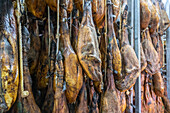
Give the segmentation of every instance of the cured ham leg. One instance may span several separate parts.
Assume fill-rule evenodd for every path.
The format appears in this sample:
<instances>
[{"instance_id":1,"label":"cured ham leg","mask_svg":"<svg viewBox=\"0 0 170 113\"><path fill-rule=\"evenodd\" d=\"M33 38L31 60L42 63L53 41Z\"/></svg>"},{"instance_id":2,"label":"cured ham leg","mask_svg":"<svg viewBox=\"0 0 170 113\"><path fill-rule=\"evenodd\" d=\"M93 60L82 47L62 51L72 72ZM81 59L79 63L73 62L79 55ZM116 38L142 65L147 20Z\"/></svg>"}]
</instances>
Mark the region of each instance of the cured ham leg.
<instances>
[{"instance_id":1,"label":"cured ham leg","mask_svg":"<svg viewBox=\"0 0 170 113\"><path fill-rule=\"evenodd\" d=\"M152 2L151 1L151 0L146 1L148 2L148 6L151 12L151 17L149 25L149 30L150 34L153 34L157 28L157 26L159 22L159 16L157 11L155 5L154 6Z\"/></svg>"},{"instance_id":2,"label":"cured ham leg","mask_svg":"<svg viewBox=\"0 0 170 113\"><path fill-rule=\"evenodd\" d=\"M42 18L45 12L46 5L45 0L25 0L28 10L35 16L39 18Z\"/></svg>"},{"instance_id":3,"label":"cured ham leg","mask_svg":"<svg viewBox=\"0 0 170 113\"><path fill-rule=\"evenodd\" d=\"M72 30L72 36L71 40L72 46L75 52L77 53L77 43L78 39L79 25L79 20L78 19L79 15L79 11L78 10L74 8L73 11L72 15L73 13L73 21L72 25L73 23Z\"/></svg>"},{"instance_id":4,"label":"cured ham leg","mask_svg":"<svg viewBox=\"0 0 170 113\"><path fill-rule=\"evenodd\" d=\"M76 110L76 113L89 113L89 111L87 103L87 91L85 82L84 82L81 90L80 93L78 100L79 102L77 103L79 103Z\"/></svg>"},{"instance_id":5,"label":"cured ham leg","mask_svg":"<svg viewBox=\"0 0 170 113\"><path fill-rule=\"evenodd\" d=\"M23 45L22 47L23 51L23 60L24 58L23 62L24 66L23 65L24 85L24 89L28 91L29 93L28 97L22 98L21 92L21 88L19 88L18 94L18 98L16 104L15 104L13 109L11 110L15 113L24 113L22 112L29 113L41 113L41 112L38 106L35 101L32 91L32 81L31 76L29 71L28 62L28 52L30 48L30 40L29 33L26 27L24 25L22 28L23 37L22 41Z\"/></svg>"},{"instance_id":6,"label":"cured ham leg","mask_svg":"<svg viewBox=\"0 0 170 113\"><path fill-rule=\"evenodd\" d=\"M148 4L146 0L140 0L140 25L142 30L147 28L149 24L151 17L151 11L148 6Z\"/></svg>"},{"instance_id":7,"label":"cured ham leg","mask_svg":"<svg viewBox=\"0 0 170 113\"><path fill-rule=\"evenodd\" d=\"M89 79L89 107L90 105L89 112L92 113L99 113L98 101L99 97L98 93L95 91L95 88L92 80Z\"/></svg>"},{"instance_id":8,"label":"cured ham leg","mask_svg":"<svg viewBox=\"0 0 170 113\"><path fill-rule=\"evenodd\" d=\"M122 30L120 36L121 34L121 39L119 38L120 39L121 49L122 65L123 63L122 68L122 77L120 79L116 79L116 82L115 83L118 90L123 91L129 90L134 84L135 84L136 80L140 74L141 70L139 68L139 63L136 55L134 50L129 44L128 36L128 32L126 28L125 28L127 17L127 13L128 9L127 4L124 9L123 15L121 17L123 21L122 22Z\"/></svg>"},{"instance_id":9,"label":"cured ham leg","mask_svg":"<svg viewBox=\"0 0 170 113\"><path fill-rule=\"evenodd\" d=\"M156 112L155 105L154 101L151 95L149 88L149 75L147 74L145 74L145 103L146 101L145 106L147 108L147 112L150 113L155 113Z\"/></svg>"},{"instance_id":10,"label":"cured ham leg","mask_svg":"<svg viewBox=\"0 0 170 113\"><path fill-rule=\"evenodd\" d=\"M49 60L48 52L49 48L48 44L49 46L48 39L48 30L47 32L48 28L46 23L44 30L44 35L42 36L41 45L41 49L39 59L37 70L36 75L36 80L37 88L40 89L45 89L47 87L48 83L48 81L49 81L47 76L49 68L49 62L48 58Z\"/></svg>"},{"instance_id":11,"label":"cured ham leg","mask_svg":"<svg viewBox=\"0 0 170 113\"><path fill-rule=\"evenodd\" d=\"M0 101L0 112L4 112L8 110L9 110L16 100L17 96L18 87L19 79L18 60L18 56L17 37L17 28L16 21L14 15L14 10L13 5L11 0L0 0L0 8L1 6L0 15L0 38Z\"/></svg>"},{"instance_id":12,"label":"cured ham leg","mask_svg":"<svg viewBox=\"0 0 170 113\"><path fill-rule=\"evenodd\" d=\"M150 35L148 29L147 29L144 34L143 37L142 41L142 45L145 56L147 62L147 66L145 70L151 75L155 74L156 73L157 73L160 68L158 53L156 51L151 41Z\"/></svg>"},{"instance_id":13,"label":"cured ham leg","mask_svg":"<svg viewBox=\"0 0 170 113\"><path fill-rule=\"evenodd\" d=\"M65 91L64 80L64 66L62 60L63 60L62 57L60 50L56 57L55 69L54 74L53 85L53 89L55 93L54 98L54 103L53 112L51 113L69 113L69 112L66 99L65 93L64 89Z\"/></svg>"},{"instance_id":14,"label":"cured ham leg","mask_svg":"<svg viewBox=\"0 0 170 113\"><path fill-rule=\"evenodd\" d=\"M118 79L122 78L121 77L121 57L119 49L117 43L115 35L113 23L112 10L112 5L110 0L107 1L108 5L107 4L108 10L107 9L108 14L108 21L107 26L108 24L107 32L108 30L107 38L108 42L107 49L107 69L106 76L104 80L105 84L105 92L104 92L102 97L101 98L101 113L121 113L121 110L123 110L124 104L120 102L123 102L121 96L123 95L119 95L117 94L122 94L116 89L115 84L114 77ZM122 108L121 109L120 103L122 104Z\"/></svg>"},{"instance_id":15,"label":"cured ham leg","mask_svg":"<svg viewBox=\"0 0 170 113\"><path fill-rule=\"evenodd\" d=\"M60 49L64 57L64 69L65 73L66 89L66 97L68 101L68 103L72 103L76 101L77 96L82 86L83 82L82 68L81 67L78 61L77 55L75 53L71 45L69 34L69 30L67 21L64 20L67 18L67 14L66 10L61 7L60 9L61 12L60 17L61 15L60 21L61 25L60 26L60 35L61 33L60 40ZM60 3L63 4L64 4L64 1L61 0Z\"/></svg>"},{"instance_id":16,"label":"cured ham leg","mask_svg":"<svg viewBox=\"0 0 170 113\"><path fill-rule=\"evenodd\" d=\"M53 84L55 84L52 82L56 82L54 79L54 74L56 70L55 62L57 62L56 64L59 62L57 58L56 60L56 44L53 39L55 38L52 38L50 46L51 47L50 50L50 64L49 75L50 75L49 77L48 88L46 93L45 100L42 107L42 113L52 113L54 104L54 103L55 98L54 100L55 89L53 88ZM51 36L54 37L54 36L51 32ZM57 72L59 71L61 70L57 70ZM59 93L58 91L57 93ZM56 75L55 76L56 78Z\"/></svg>"},{"instance_id":17,"label":"cured ham leg","mask_svg":"<svg viewBox=\"0 0 170 113\"><path fill-rule=\"evenodd\" d=\"M152 35L151 36L152 42L154 47L158 54L160 67L161 69L163 66L163 57L164 53L162 40L161 37L162 36L156 35L156 33Z\"/></svg>"},{"instance_id":18,"label":"cured ham leg","mask_svg":"<svg viewBox=\"0 0 170 113\"><path fill-rule=\"evenodd\" d=\"M104 19L105 13L105 1L103 0L93 0L92 3L92 14L94 15L90 15L93 17L95 25L99 28L102 28L103 26ZM82 13L83 11L83 7L86 8L86 6L83 6L83 0L74 0L74 3L77 9ZM91 0L86 0L89 1Z\"/></svg>"},{"instance_id":19,"label":"cured ham leg","mask_svg":"<svg viewBox=\"0 0 170 113\"><path fill-rule=\"evenodd\" d=\"M59 0L44 0L46 4L50 7L50 9L56 12L57 10L57 1ZM63 0L63 3L65 3L60 5L65 6L66 6L65 9L69 12L71 12L73 9L73 0ZM60 11L60 13L61 13L61 12Z\"/></svg>"},{"instance_id":20,"label":"cured ham leg","mask_svg":"<svg viewBox=\"0 0 170 113\"><path fill-rule=\"evenodd\" d=\"M103 23L104 22L105 10L105 0L93 0L92 5L92 9L93 19L95 24L97 28L102 28L103 26L102 22Z\"/></svg>"},{"instance_id":21,"label":"cured ham leg","mask_svg":"<svg viewBox=\"0 0 170 113\"><path fill-rule=\"evenodd\" d=\"M119 97L118 97L114 81L113 73L112 62L113 57L111 51L112 50L111 45L109 49L108 47L107 64L107 74L105 82L106 82L106 90L101 98L101 113L121 113L120 102Z\"/></svg>"},{"instance_id":22,"label":"cured ham leg","mask_svg":"<svg viewBox=\"0 0 170 113\"><path fill-rule=\"evenodd\" d=\"M94 24L92 17L91 2L92 1L87 1L86 4L84 14L79 30L78 40L77 47L77 54L80 62L85 72L89 78L95 82L95 86L97 86L97 90L100 92L101 92L102 82L101 64L101 57L99 49L99 43L98 45L97 35Z\"/></svg>"},{"instance_id":23,"label":"cured ham leg","mask_svg":"<svg viewBox=\"0 0 170 113\"><path fill-rule=\"evenodd\" d=\"M157 96L163 97L164 95L164 84L163 79L161 75L161 72L159 72L153 75L153 85L154 91Z\"/></svg>"}]
</instances>

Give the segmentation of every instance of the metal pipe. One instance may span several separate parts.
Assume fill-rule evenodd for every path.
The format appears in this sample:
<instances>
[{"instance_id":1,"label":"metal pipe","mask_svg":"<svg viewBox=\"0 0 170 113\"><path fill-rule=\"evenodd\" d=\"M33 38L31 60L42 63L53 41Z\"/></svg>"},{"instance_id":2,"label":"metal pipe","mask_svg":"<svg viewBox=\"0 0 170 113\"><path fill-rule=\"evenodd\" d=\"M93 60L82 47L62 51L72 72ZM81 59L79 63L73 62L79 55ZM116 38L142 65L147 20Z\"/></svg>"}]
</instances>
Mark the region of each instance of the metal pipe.
<instances>
[{"instance_id":1,"label":"metal pipe","mask_svg":"<svg viewBox=\"0 0 170 113\"><path fill-rule=\"evenodd\" d=\"M169 61L170 57L170 27L167 31L167 38L165 39L167 39L166 43L167 41L166 48L166 56L167 62L165 63L167 63L166 67L167 73L166 72L167 80L167 93L170 94L170 59ZM169 0L167 0L166 6L166 10L169 17L170 19L170 4ZM168 95L169 101L170 99L170 95Z\"/></svg>"},{"instance_id":2,"label":"metal pipe","mask_svg":"<svg viewBox=\"0 0 170 113\"><path fill-rule=\"evenodd\" d=\"M139 68L141 63L140 52L140 0L134 0L134 7L135 5L134 10L134 20L133 18L134 24L134 32L135 34L134 33L135 39L135 51L139 61ZM135 109L135 113L141 113L141 76L139 76L136 82L135 87L135 104L136 108Z\"/></svg>"}]
</instances>

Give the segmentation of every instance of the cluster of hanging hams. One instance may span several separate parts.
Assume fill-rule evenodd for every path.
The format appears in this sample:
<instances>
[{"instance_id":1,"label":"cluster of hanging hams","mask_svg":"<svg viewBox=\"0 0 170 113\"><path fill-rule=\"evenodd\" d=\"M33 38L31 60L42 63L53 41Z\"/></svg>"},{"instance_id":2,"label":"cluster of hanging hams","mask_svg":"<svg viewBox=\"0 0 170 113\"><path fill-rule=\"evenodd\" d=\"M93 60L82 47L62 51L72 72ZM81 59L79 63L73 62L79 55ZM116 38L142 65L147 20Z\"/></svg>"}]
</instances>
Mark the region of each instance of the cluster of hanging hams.
<instances>
[{"instance_id":1,"label":"cluster of hanging hams","mask_svg":"<svg viewBox=\"0 0 170 113\"><path fill-rule=\"evenodd\" d=\"M130 28L127 21L128 17L128 11L127 0L0 0L0 62L0 112L15 113L130 113L134 106L131 102L135 99L134 89L133 87L138 77L141 76L141 93L142 113L170 113L170 103L167 97L166 85L161 74L161 68L163 68L164 56L163 50L162 37L170 25L170 23L162 2L158 0L140 0L140 17L141 35L140 56L141 60L140 64L137 56L129 41L129 34L128 29ZM134 99L132 100L131 95Z\"/></svg>"}]
</instances>

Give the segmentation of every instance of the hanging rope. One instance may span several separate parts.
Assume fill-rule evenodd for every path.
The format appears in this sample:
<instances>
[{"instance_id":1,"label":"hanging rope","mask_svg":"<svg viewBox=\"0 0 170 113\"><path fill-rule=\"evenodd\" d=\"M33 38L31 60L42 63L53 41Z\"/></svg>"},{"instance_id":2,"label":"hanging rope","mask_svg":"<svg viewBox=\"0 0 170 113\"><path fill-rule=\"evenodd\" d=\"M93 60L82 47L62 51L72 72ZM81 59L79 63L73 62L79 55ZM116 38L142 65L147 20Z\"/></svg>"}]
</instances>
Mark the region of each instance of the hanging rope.
<instances>
[{"instance_id":1,"label":"hanging rope","mask_svg":"<svg viewBox=\"0 0 170 113\"><path fill-rule=\"evenodd\" d=\"M23 61L22 57L23 59L22 48L22 39L21 24L20 19L21 15L20 10L21 12L20 8L20 4L19 0L17 0L17 10L18 8L17 13L17 21L18 25L19 39L19 50L20 64L19 63L20 67L20 78L21 92L21 97L24 98L28 96L29 94L29 92L24 90L24 82L23 78L24 80L23 75Z\"/></svg>"},{"instance_id":2,"label":"hanging rope","mask_svg":"<svg viewBox=\"0 0 170 113\"><path fill-rule=\"evenodd\" d=\"M48 55L49 57L50 53L50 49L51 39L51 35L50 22L50 9L48 5L48 30L49 42Z\"/></svg>"}]
</instances>

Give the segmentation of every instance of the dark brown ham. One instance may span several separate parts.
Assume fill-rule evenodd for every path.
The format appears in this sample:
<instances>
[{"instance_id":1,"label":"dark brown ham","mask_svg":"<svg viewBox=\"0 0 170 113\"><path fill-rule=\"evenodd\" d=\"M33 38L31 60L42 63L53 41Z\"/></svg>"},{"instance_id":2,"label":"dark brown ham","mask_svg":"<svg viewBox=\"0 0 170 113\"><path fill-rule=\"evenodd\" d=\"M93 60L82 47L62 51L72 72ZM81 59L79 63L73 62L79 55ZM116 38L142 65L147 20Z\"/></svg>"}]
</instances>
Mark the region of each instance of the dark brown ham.
<instances>
[{"instance_id":1,"label":"dark brown ham","mask_svg":"<svg viewBox=\"0 0 170 113\"><path fill-rule=\"evenodd\" d=\"M27 7L29 11L30 12L35 16L39 18L42 18L45 12L46 5L45 0L25 0Z\"/></svg>"},{"instance_id":2,"label":"dark brown ham","mask_svg":"<svg viewBox=\"0 0 170 113\"><path fill-rule=\"evenodd\" d=\"M160 19L158 29L158 33L159 31L160 35L163 35L163 31L164 33L170 26L170 21L164 7L164 5L162 1L157 1L155 2L157 10L159 14Z\"/></svg>"},{"instance_id":3,"label":"dark brown ham","mask_svg":"<svg viewBox=\"0 0 170 113\"><path fill-rule=\"evenodd\" d=\"M84 12L83 18L79 29L78 41L77 46L77 54L80 62L84 70L88 77L94 81L95 82L94 84L96 88L99 92L101 92L102 82L101 64L101 57L99 49L99 43L98 45L97 35L94 24L92 17L91 2L92 1L87 1L85 7L86 8Z\"/></svg>"},{"instance_id":4,"label":"dark brown ham","mask_svg":"<svg viewBox=\"0 0 170 113\"><path fill-rule=\"evenodd\" d=\"M83 12L83 0L74 0L74 3L77 9L81 12Z\"/></svg>"},{"instance_id":5,"label":"dark brown ham","mask_svg":"<svg viewBox=\"0 0 170 113\"><path fill-rule=\"evenodd\" d=\"M151 41L150 35L148 30L147 28L145 32L144 30L143 37L142 35L143 38L141 42L142 42L142 45L145 56L147 62L147 66L145 70L148 71L146 72L152 75L156 73L157 73L160 68L158 53L156 51Z\"/></svg>"},{"instance_id":6,"label":"dark brown ham","mask_svg":"<svg viewBox=\"0 0 170 113\"><path fill-rule=\"evenodd\" d=\"M107 27L108 25L107 32L108 30L107 37L108 41L112 49L111 50L113 59L112 59L113 61L113 65L112 65L113 67L114 72L113 70L114 77L117 79L120 79L122 77L121 72L122 67L121 56L119 48L117 42L115 34L113 22L113 19L112 14L113 16L112 10L112 6L111 1L109 2L108 0L108 19L107 23L108 21L107 25L108 23Z\"/></svg>"},{"instance_id":7,"label":"dark brown ham","mask_svg":"<svg viewBox=\"0 0 170 113\"><path fill-rule=\"evenodd\" d=\"M79 102L77 103L79 103L76 109L76 113L89 113L88 105L87 100L87 91L85 82L84 82L81 90L80 93L78 100Z\"/></svg>"},{"instance_id":8,"label":"dark brown ham","mask_svg":"<svg viewBox=\"0 0 170 113\"><path fill-rule=\"evenodd\" d=\"M106 58L107 50L106 43L107 41L105 37L104 29L100 29L100 37L101 35L100 39L100 43L99 47L101 54L102 68L102 69L106 69L106 60L105 62Z\"/></svg>"},{"instance_id":9,"label":"dark brown ham","mask_svg":"<svg viewBox=\"0 0 170 113\"><path fill-rule=\"evenodd\" d=\"M163 57L164 53L162 40L160 35L154 34L152 35L151 36L152 42L154 47L155 47L156 52L157 51L159 58L159 62L160 60L159 65L160 63L160 68L164 67L163 66L163 59L164 55Z\"/></svg>"},{"instance_id":10,"label":"dark brown ham","mask_svg":"<svg viewBox=\"0 0 170 113\"><path fill-rule=\"evenodd\" d=\"M155 113L156 109L155 108L155 103L151 95L149 87L149 76L146 72L145 75L145 90L144 88L145 92L145 103L146 101L145 106L146 108L148 113Z\"/></svg>"},{"instance_id":11,"label":"dark brown ham","mask_svg":"<svg viewBox=\"0 0 170 113\"><path fill-rule=\"evenodd\" d=\"M73 17L72 30L72 36L71 40L72 46L75 52L77 53L77 43L78 39L79 25L79 18L78 20L79 15L79 11L78 10L74 8L72 13Z\"/></svg>"},{"instance_id":12,"label":"dark brown ham","mask_svg":"<svg viewBox=\"0 0 170 113\"><path fill-rule=\"evenodd\" d=\"M14 15L14 10L13 5L11 0L0 0L0 8L1 6L0 15L1 15L0 18L0 101L0 111L3 112L9 110L16 100L18 88L19 79L18 60L18 51L17 42L18 44L17 37L17 26L16 21Z\"/></svg>"},{"instance_id":13,"label":"dark brown ham","mask_svg":"<svg viewBox=\"0 0 170 113\"><path fill-rule=\"evenodd\" d=\"M152 0L148 0L148 6L151 12L151 17L149 25L149 30L150 34L152 34L156 31L158 23L159 23L159 15L155 6L156 5L152 5L154 4L150 1Z\"/></svg>"},{"instance_id":14,"label":"dark brown ham","mask_svg":"<svg viewBox=\"0 0 170 113\"><path fill-rule=\"evenodd\" d=\"M165 109L165 113L170 113L170 103L169 99L165 96L163 96L162 99Z\"/></svg>"},{"instance_id":15,"label":"dark brown ham","mask_svg":"<svg viewBox=\"0 0 170 113\"><path fill-rule=\"evenodd\" d=\"M69 33L68 23L64 20L67 18L67 12L62 6L60 9L61 12L60 17L61 15L60 22L60 32L61 36L60 37L60 49L64 57L64 69L65 73L66 89L66 96L68 103L72 103L76 101L77 96L82 86L83 82L82 68L81 67L78 61L77 55L75 53L71 45ZM64 1L60 1L61 4L64 4Z\"/></svg>"},{"instance_id":16,"label":"dark brown ham","mask_svg":"<svg viewBox=\"0 0 170 113\"><path fill-rule=\"evenodd\" d=\"M142 30L147 28L149 24L151 17L151 11L148 6L148 4L146 0L140 0L140 25Z\"/></svg>"},{"instance_id":17,"label":"dark brown ham","mask_svg":"<svg viewBox=\"0 0 170 113\"><path fill-rule=\"evenodd\" d=\"M102 29L103 25L102 23L104 22L105 10L105 1L103 0L93 0L92 4L92 8L93 18L95 24L97 28L100 28L101 27Z\"/></svg>"},{"instance_id":18,"label":"dark brown ham","mask_svg":"<svg viewBox=\"0 0 170 113\"><path fill-rule=\"evenodd\" d=\"M54 95L55 93L53 89L54 89L53 86L54 79L55 67L56 69L55 64L55 62L58 62L54 60L56 59L56 44L53 39L54 39L54 36L52 33L50 34L53 38L51 41L50 46L50 68L48 72L49 73L49 77L48 88L46 93L45 100L42 107L42 113L52 113L54 104Z\"/></svg>"},{"instance_id":19,"label":"dark brown ham","mask_svg":"<svg viewBox=\"0 0 170 113\"><path fill-rule=\"evenodd\" d=\"M121 47L121 51L122 63L123 64L122 67L122 77L119 79L117 80L116 78L116 86L118 90L123 91L129 90L134 84L135 84L136 80L140 74L139 63L138 59L133 48L129 45L128 34L128 32L126 28L125 27L127 19L127 12L128 8L129 7L125 6L124 11L121 18L123 18L122 24L121 39L119 37Z\"/></svg>"},{"instance_id":20,"label":"dark brown ham","mask_svg":"<svg viewBox=\"0 0 170 113\"><path fill-rule=\"evenodd\" d=\"M28 63L30 71L31 76L33 76L37 71L38 64L39 58L41 47L41 43L39 35L39 31L38 20L29 19L30 25L29 24L30 38L30 48L28 52ZM33 78L35 78L34 76Z\"/></svg>"},{"instance_id":21,"label":"dark brown ham","mask_svg":"<svg viewBox=\"0 0 170 113\"><path fill-rule=\"evenodd\" d=\"M121 77L121 57L119 49L117 43L114 30L112 12L112 7L111 0L108 0L107 3L108 3L107 8L108 15L107 26L108 24L107 32L108 30L107 35L106 42L108 42L107 49L107 65L106 76L104 77L105 91L102 95L101 100L101 113L121 113L121 109L122 111L124 106L123 101L123 97L121 98L122 95L118 95L121 94L116 88L115 85L114 76L116 79L120 79ZM122 109L120 105L120 104L122 104Z\"/></svg>"},{"instance_id":22,"label":"dark brown ham","mask_svg":"<svg viewBox=\"0 0 170 113\"><path fill-rule=\"evenodd\" d=\"M161 75L161 72L157 72L157 73L153 75L153 83L154 91L157 96L163 97L164 95L164 84L163 79Z\"/></svg>"},{"instance_id":23,"label":"dark brown ham","mask_svg":"<svg viewBox=\"0 0 170 113\"><path fill-rule=\"evenodd\" d=\"M106 90L101 98L101 113L121 113L120 102L120 100L117 94L117 93L116 89L113 75L112 60L113 59L112 52L112 47L110 47L112 46L108 47L107 56L107 73L105 78L106 78L105 80L106 84L105 82L106 86L105 85L106 89Z\"/></svg>"},{"instance_id":24,"label":"dark brown ham","mask_svg":"<svg viewBox=\"0 0 170 113\"><path fill-rule=\"evenodd\" d=\"M52 113L53 109L54 101L54 97L53 84L53 79L51 76L48 83L48 88L45 98L45 100L42 107L42 113Z\"/></svg>"},{"instance_id":25,"label":"dark brown ham","mask_svg":"<svg viewBox=\"0 0 170 113\"><path fill-rule=\"evenodd\" d=\"M105 1L103 0L93 0L92 3L92 12L93 16L92 14L94 21L95 25L99 28L102 28L104 24L103 25L104 21L105 11L105 6L104 8L105 4ZM75 4L77 9L82 13L83 11L83 0L74 0L74 4ZM91 1L89 0L88 0L86 1ZM84 8L86 8L85 5Z\"/></svg>"},{"instance_id":26,"label":"dark brown ham","mask_svg":"<svg viewBox=\"0 0 170 113\"><path fill-rule=\"evenodd\" d=\"M52 10L56 12L57 10L57 1L59 0L44 0L46 3L50 8ZM63 8L66 8L68 12L71 12L73 9L73 0L63 0L64 4L60 4L63 6L66 6Z\"/></svg>"},{"instance_id":27,"label":"dark brown ham","mask_svg":"<svg viewBox=\"0 0 170 113\"><path fill-rule=\"evenodd\" d=\"M29 33L26 27L24 25L22 28L22 41L23 57L24 60L23 61L24 67L23 65L24 85L24 89L28 91L29 93L29 95L27 97L23 98L21 96L21 89L19 86L18 97L16 103L15 102L13 109L12 107L11 113L20 113L24 112L29 113L41 113L41 112L38 106L35 101L32 91L32 81L31 76L29 71L28 60L28 52L30 48L30 38Z\"/></svg>"},{"instance_id":28,"label":"dark brown ham","mask_svg":"<svg viewBox=\"0 0 170 113\"><path fill-rule=\"evenodd\" d=\"M43 89L47 87L48 86L49 78L47 76L49 68L49 54L48 56L49 45L48 40L49 42L48 35L48 27L46 23L44 30L43 36L41 38L41 49L39 58L38 67L37 65L36 80L37 88L39 89Z\"/></svg>"},{"instance_id":29,"label":"dark brown ham","mask_svg":"<svg viewBox=\"0 0 170 113\"><path fill-rule=\"evenodd\" d=\"M59 52L56 57L55 69L54 74L53 85L53 89L55 93L54 98L54 103L53 112L51 113L69 113L68 106L67 107L67 102L65 94L65 90L64 77L64 67L63 63L62 59L63 60L61 52L59 50Z\"/></svg>"},{"instance_id":30,"label":"dark brown ham","mask_svg":"<svg viewBox=\"0 0 170 113\"><path fill-rule=\"evenodd\" d=\"M89 79L89 94L88 92L89 98L89 104L88 102L89 106L89 112L92 113L99 113L99 109L98 102L99 96L97 92L95 91L95 87L93 81Z\"/></svg>"}]
</instances>

